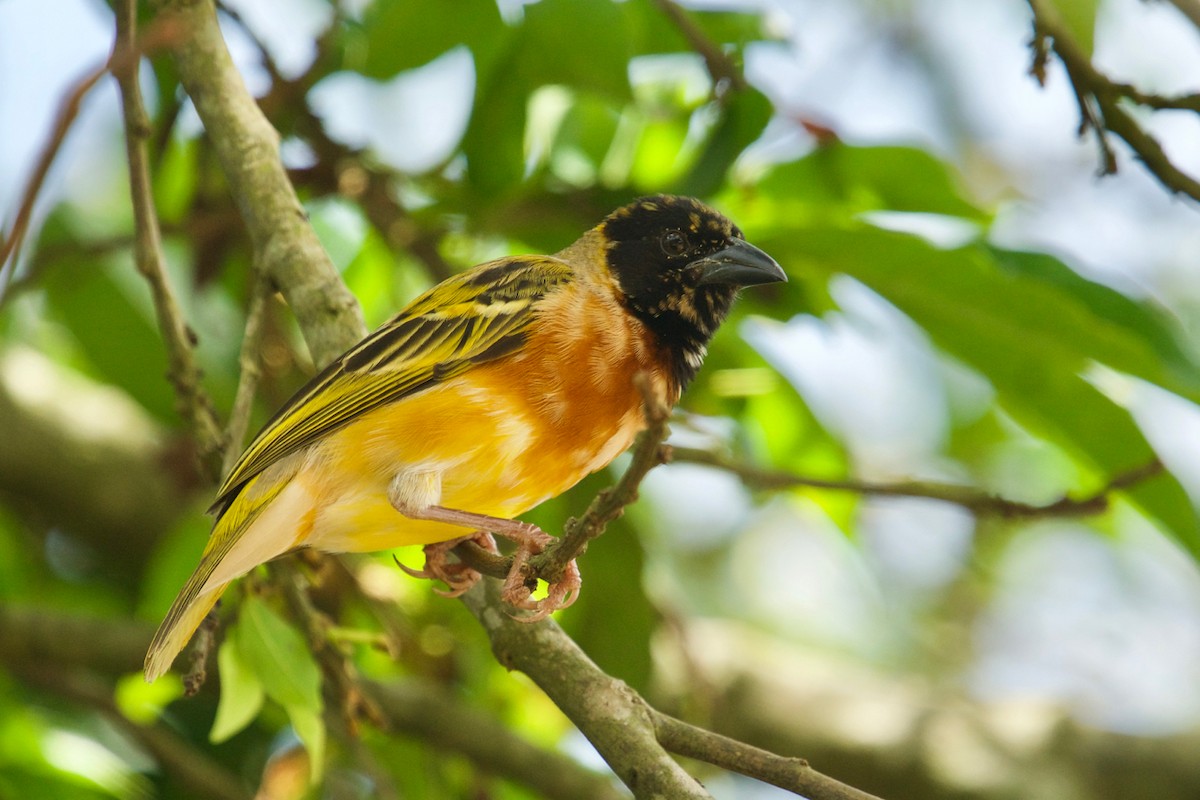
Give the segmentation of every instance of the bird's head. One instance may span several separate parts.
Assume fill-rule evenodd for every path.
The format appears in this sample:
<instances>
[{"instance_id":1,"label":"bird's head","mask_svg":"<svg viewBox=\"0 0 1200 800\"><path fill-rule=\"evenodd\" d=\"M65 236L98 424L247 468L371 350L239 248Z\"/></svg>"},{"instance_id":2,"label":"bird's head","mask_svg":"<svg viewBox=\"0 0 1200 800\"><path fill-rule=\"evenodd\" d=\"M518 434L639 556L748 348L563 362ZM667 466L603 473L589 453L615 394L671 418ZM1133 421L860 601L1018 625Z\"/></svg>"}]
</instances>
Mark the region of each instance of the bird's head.
<instances>
[{"instance_id":1,"label":"bird's head","mask_svg":"<svg viewBox=\"0 0 1200 800\"><path fill-rule=\"evenodd\" d=\"M618 285L627 309L657 335L659 341L677 355L675 372L682 385L694 376L705 354L707 342L728 313L739 287L787 280L784 271L769 255L746 242L741 231L728 218L697 200L687 197L661 195L643 198L614 211L598 226L605 244L607 265Z\"/></svg>"}]
</instances>

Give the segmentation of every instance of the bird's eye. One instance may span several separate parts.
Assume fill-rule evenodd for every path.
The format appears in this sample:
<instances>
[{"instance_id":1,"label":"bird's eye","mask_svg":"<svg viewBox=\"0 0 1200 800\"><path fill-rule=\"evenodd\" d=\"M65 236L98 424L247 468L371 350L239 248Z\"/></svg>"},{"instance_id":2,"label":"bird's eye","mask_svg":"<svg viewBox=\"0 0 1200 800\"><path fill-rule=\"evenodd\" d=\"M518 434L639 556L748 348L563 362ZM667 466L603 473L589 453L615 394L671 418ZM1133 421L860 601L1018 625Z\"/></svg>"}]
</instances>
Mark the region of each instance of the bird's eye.
<instances>
[{"instance_id":1,"label":"bird's eye","mask_svg":"<svg viewBox=\"0 0 1200 800\"><path fill-rule=\"evenodd\" d=\"M672 230L663 234L660 240L660 244L663 251L668 257L675 257L683 255L688 251L690 244L687 237L680 231Z\"/></svg>"}]
</instances>

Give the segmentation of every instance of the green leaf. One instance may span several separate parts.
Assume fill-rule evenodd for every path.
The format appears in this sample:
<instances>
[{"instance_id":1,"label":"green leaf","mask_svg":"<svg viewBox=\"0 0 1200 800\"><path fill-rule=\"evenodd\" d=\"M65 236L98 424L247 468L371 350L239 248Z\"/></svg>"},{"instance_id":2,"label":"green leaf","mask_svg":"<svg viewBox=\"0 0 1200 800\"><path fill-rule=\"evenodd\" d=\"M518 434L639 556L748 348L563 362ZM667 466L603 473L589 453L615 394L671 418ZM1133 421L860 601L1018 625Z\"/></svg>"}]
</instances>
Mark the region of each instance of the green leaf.
<instances>
[{"instance_id":1,"label":"green leaf","mask_svg":"<svg viewBox=\"0 0 1200 800\"><path fill-rule=\"evenodd\" d=\"M264 702L265 692L258 675L246 666L238 649L238 638L228 636L218 650L218 663L220 678L220 697L216 714L209 736L209 741L213 743L223 742L242 730L257 716Z\"/></svg>"},{"instance_id":2,"label":"green leaf","mask_svg":"<svg viewBox=\"0 0 1200 800\"><path fill-rule=\"evenodd\" d=\"M509 30L501 20L497 4L491 0L448 0L436 3L416 3L409 0L379 0L369 6L362 24L363 40L360 44L364 57L359 64L348 58L348 66L366 76L378 79L388 79L403 71L424 65L457 45L467 45L476 57L477 66L487 59Z\"/></svg>"},{"instance_id":3,"label":"green leaf","mask_svg":"<svg viewBox=\"0 0 1200 800\"><path fill-rule=\"evenodd\" d=\"M320 710L303 705L283 704L292 726L308 753L310 768L310 778L313 785L320 782L323 770L326 733Z\"/></svg>"},{"instance_id":4,"label":"green leaf","mask_svg":"<svg viewBox=\"0 0 1200 800\"><path fill-rule=\"evenodd\" d=\"M282 706L309 754L312 779L317 783L323 770L325 735L322 719L323 706L319 669L304 637L256 597L251 596L243 603L235 633L239 659L255 676L266 694Z\"/></svg>"},{"instance_id":5,"label":"green leaf","mask_svg":"<svg viewBox=\"0 0 1200 800\"><path fill-rule=\"evenodd\" d=\"M531 89L517 74L517 60L515 54L510 53L497 68L492 80L486 83L482 80L478 81L475 105L462 144L468 167L468 177L474 189L484 196L494 196L520 183L524 172L524 151L526 110Z\"/></svg>"},{"instance_id":6,"label":"green leaf","mask_svg":"<svg viewBox=\"0 0 1200 800\"><path fill-rule=\"evenodd\" d=\"M848 274L864 282L922 326L940 347L980 372L994 384L1005 407L1034 430L1055 440L1108 478L1147 464L1155 455L1130 415L1081 377L1094 361L1134 375L1187 397L1196 398L1195 379L1178 373L1134 324L1118 322L1096 313L1096 294L1089 302L1054 284L1000 268L988 248L975 246L944 252L915 237L883 231L863 225L842 229L804 229L765 245L782 260L794 259L811 269ZM1128 494L1161 523L1191 552L1200 555L1200 538L1195 511L1179 483L1169 474L1134 486Z\"/></svg>"},{"instance_id":7,"label":"green leaf","mask_svg":"<svg viewBox=\"0 0 1200 800\"><path fill-rule=\"evenodd\" d=\"M543 0L525 7L520 49L520 71L529 86L561 84L596 93L613 100L623 102L632 98L627 76L628 60L631 55L626 17L612 0Z\"/></svg>"},{"instance_id":8,"label":"green leaf","mask_svg":"<svg viewBox=\"0 0 1200 800\"><path fill-rule=\"evenodd\" d=\"M687 195L708 196L714 193L724 184L729 169L745 149L761 135L772 115L773 108L769 100L757 90L749 89L734 93L724 108L699 157L681 186L680 192Z\"/></svg>"},{"instance_id":9,"label":"green leaf","mask_svg":"<svg viewBox=\"0 0 1200 800\"><path fill-rule=\"evenodd\" d=\"M119 281L113 271L120 268L88 263L63 263L43 277L50 315L71 331L94 376L122 387L146 408L161 419L173 420L175 399L169 383L165 378L168 368L166 352L150 310L149 290L139 279Z\"/></svg>"},{"instance_id":10,"label":"green leaf","mask_svg":"<svg viewBox=\"0 0 1200 800\"><path fill-rule=\"evenodd\" d=\"M988 246L997 266L1004 270L1060 288L1086 305L1093 314L1127 330L1130 335L1139 338L1156 352L1158 358L1179 374L1182 381L1192 381L1197 367L1182 348L1177 320L1151 300L1139 302L1107 286L1086 279L1057 258L1048 254L1007 250Z\"/></svg>"},{"instance_id":11,"label":"green leaf","mask_svg":"<svg viewBox=\"0 0 1200 800\"><path fill-rule=\"evenodd\" d=\"M304 637L259 599L251 596L243 603L235 632L240 659L259 679L268 696L285 706L305 707L319 711L322 706L319 669Z\"/></svg>"},{"instance_id":12,"label":"green leaf","mask_svg":"<svg viewBox=\"0 0 1200 800\"><path fill-rule=\"evenodd\" d=\"M695 49L685 38L676 24L655 4L646 0L630 0L618 5L626 11L634 55L644 55L683 52L693 53ZM689 8L686 12L689 19L703 34L707 40L717 46L733 45L739 48L752 41L764 40L762 14L725 11L703 11Z\"/></svg>"},{"instance_id":13,"label":"green leaf","mask_svg":"<svg viewBox=\"0 0 1200 800\"><path fill-rule=\"evenodd\" d=\"M183 682L175 673L169 673L153 683L147 683L141 673L122 676L117 683L114 693L114 701L121 712L126 718L136 723L145 725L153 723L161 717L164 708L171 703L183 696Z\"/></svg>"},{"instance_id":14,"label":"green leaf","mask_svg":"<svg viewBox=\"0 0 1200 800\"><path fill-rule=\"evenodd\" d=\"M1072 37L1077 45L1090 57L1093 51L1098 0L1044 0L1057 14L1058 19Z\"/></svg>"},{"instance_id":15,"label":"green leaf","mask_svg":"<svg viewBox=\"0 0 1200 800\"><path fill-rule=\"evenodd\" d=\"M938 214L985 222L989 215L963 197L954 168L924 150L901 146L861 147L832 142L818 148L805 157L775 169L756 184L758 190L784 206L776 212L782 216L799 208L806 215L811 215L816 207L826 215L835 209L845 216L871 211L893 211Z\"/></svg>"},{"instance_id":16,"label":"green leaf","mask_svg":"<svg viewBox=\"0 0 1200 800\"><path fill-rule=\"evenodd\" d=\"M182 141L172 137L168 142L159 166L154 175L154 198L160 222L180 224L192 205L197 188L198 177L201 173L199 162L200 149L199 140Z\"/></svg>"}]
</instances>

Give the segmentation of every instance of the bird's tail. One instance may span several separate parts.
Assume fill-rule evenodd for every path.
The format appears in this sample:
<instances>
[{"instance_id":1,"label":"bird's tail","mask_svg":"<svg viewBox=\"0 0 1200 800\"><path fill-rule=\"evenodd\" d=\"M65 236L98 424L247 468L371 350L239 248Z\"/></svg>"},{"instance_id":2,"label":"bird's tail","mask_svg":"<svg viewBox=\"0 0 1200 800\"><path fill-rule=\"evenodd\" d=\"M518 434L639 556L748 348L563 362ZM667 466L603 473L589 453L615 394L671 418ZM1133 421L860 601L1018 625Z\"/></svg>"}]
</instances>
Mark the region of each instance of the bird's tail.
<instances>
[{"instance_id":1,"label":"bird's tail","mask_svg":"<svg viewBox=\"0 0 1200 800\"><path fill-rule=\"evenodd\" d=\"M200 563L185 584L153 638L144 663L145 678L150 683L166 672L191 638L203 619L216 603L231 580L257 566L292 549L295 543L294 524L289 524L294 506L285 504L277 513L266 511L289 485L290 474L281 478L261 484L261 475L251 480L229 506L221 512Z\"/></svg>"},{"instance_id":2,"label":"bird's tail","mask_svg":"<svg viewBox=\"0 0 1200 800\"><path fill-rule=\"evenodd\" d=\"M147 682L152 682L169 670L176 657L188 643L202 621L223 593L228 584L227 582L201 594L198 590L206 578L197 570L176 600L154 636L144 663L144 672Z\"/></svg>"}]
</instances>

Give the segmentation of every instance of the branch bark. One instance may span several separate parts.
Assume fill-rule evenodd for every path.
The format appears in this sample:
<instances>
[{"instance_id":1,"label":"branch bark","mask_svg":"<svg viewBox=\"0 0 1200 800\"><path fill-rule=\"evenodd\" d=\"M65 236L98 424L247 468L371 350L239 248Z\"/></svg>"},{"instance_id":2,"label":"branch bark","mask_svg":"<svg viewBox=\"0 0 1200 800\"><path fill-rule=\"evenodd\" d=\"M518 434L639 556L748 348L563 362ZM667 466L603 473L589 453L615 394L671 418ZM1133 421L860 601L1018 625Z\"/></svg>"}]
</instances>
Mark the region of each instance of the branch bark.
<instances>
[{"instance_id":1,"label":"branch bark","mask_svg":"<svg viewBox=\"0 0 1200 800\"><path fill-rule=\"evenodd\" d=\"M518 669L530 677L579 728L638 799L659 798L711 800L711 795L667 754L657 742L649 707L628 685L602 672L552 619L526 625L506 613L497 582L486 579L462 596L462 601L485 629L497 660L508 669Z\"/></svg>"},{"instance_id":2,"label":"branch bark","mask_svg":"<svg viewBox=\"0 0 1200 800\"><path fill-rule=\"evenodd\" d=\"M279 137L247 90L226 47L211 0L166 0L160 7L190 33L172 51L184 87L192 99L230 185L230 190L246 224L260 271L270 277L292 307L313 358L318 365L328 363L362 338L366 330L359 305L340 278L309 224L279 156Z\"/></svg>"}]
</instances>

